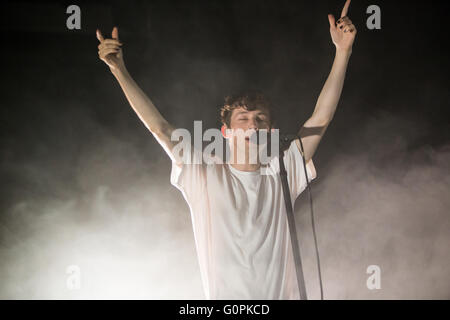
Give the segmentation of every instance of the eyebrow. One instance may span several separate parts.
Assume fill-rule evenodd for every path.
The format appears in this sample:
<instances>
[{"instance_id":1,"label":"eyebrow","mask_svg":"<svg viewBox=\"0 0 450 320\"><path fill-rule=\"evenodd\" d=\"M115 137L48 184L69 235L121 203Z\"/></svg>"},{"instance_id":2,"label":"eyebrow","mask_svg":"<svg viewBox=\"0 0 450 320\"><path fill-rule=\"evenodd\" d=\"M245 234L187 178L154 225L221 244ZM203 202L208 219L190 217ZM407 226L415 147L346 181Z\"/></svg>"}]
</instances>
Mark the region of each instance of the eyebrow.
<instances>
[{"instance_id":1,"label":"eyebrow","mask_svg":"<svg viewBox=\"0 0 450 320\"><path fill-rule=\"evenodd\" d=\"M250 112L248 111L240 111L236 113L236 116L238 116L242 114L246 114ZM256 114L258 115L262 115L267 116L267 113L266 113L262 111L261 111Z\"/></svg>"}]
</instances>

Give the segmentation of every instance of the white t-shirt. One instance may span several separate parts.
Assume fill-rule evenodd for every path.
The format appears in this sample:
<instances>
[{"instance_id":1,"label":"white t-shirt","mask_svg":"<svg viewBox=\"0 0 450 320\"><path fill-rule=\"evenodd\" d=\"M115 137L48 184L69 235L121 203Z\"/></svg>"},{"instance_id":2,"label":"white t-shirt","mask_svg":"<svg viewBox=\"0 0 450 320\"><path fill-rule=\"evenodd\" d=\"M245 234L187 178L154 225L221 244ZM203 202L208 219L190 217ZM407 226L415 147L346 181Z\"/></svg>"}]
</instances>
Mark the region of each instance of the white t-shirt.
<instances>
[{"instance_id":1,"label":"white t-shirt","mask_svg":"<svg viewBox=\"0 0 450 320\"><path fill-rule=\"evenodd\" d=\"M278 158L274 157L263 175L260 170L251 172L240 171L227 164L184 164L179 166L172 162L171 183L181 191L190 208L192 222L201 276L206 299L299 299L299 292L288 226L279 168ZM306 186L302 157L295 140L285 152L284 161L293 203ZM317 177L312 159L306 164L309 182Z\"/></svg>"}]
</instances>

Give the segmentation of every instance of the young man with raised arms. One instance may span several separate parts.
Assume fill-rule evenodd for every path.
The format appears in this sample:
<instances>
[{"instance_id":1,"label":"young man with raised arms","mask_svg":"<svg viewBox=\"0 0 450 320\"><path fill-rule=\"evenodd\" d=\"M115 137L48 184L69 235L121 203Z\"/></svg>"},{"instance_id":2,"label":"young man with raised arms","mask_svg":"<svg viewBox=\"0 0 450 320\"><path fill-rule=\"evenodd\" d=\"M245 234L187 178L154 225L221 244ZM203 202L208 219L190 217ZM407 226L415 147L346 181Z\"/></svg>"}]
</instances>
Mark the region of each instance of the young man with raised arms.
<instances>
[{"instance_id":1,"label":"young man with raised arms","mask_svg":"<svg viewBox=\"0 0 450 320\"><path fill-rule=\"evenodd\" d=\"M261 173L261 163L251 163L247 156L243 162L189 164L181 162L173 151L178 142L171 139L175 128L166 121L152 102L131 77L125 66L117 28L114 27L111 39L105 39L97 29L99 56L108 66L120 85L134 111L172 159L171 183L181 191L190 209L202 281L207 299L300 299L282 189L278 161L269 162L265 175ZM309 182L317 176L312 158L323 135L334 116L342 90L346 71L356 33L356 29L346 14L351 0L347 0L342 10L340 19L336 21L333 15L328 15L331 39L336 48L334 61L329 75L318 98L313 113L298 131L303 143L308 178L305 174L299 140L295 139L283 154L292 202L306 188L306 178ZM261 94L244 94L227 97L221 111L222 128L237 132L239 128L246 133L272 128L272 111L270 102ZM239 149L247 154L250 143L248 139L240 140L232 133L227 137L233 160ZM312 128L320 128L312 134L307 133Z\"/></svg>"}]
</instances>

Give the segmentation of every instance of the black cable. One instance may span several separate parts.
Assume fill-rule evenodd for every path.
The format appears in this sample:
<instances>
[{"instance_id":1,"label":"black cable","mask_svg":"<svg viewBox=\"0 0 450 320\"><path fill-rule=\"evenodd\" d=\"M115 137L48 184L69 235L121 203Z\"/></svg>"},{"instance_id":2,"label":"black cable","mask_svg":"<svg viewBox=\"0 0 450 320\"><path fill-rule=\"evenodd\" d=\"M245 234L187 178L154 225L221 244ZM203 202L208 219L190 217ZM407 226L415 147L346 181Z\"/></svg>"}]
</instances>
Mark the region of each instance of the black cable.
<instances>
[{"instance_id":1,"label":"black cable","mask_svg":"<svg viewBox=\"0 0 450 320\"><path fill-rule=\"evenodd\" d=\"M306 167L306 163L304 155L304 151L302 141L300 135L297 135L298 138L300 143L302 159L303 159L303 163L307 185L309 196L310 202L311 216L311 220L314 240L316 252L316 256L318 268L319 282L320 286L320 290L321 300L323 300L323 289L321 272L320 261L319 253L316 234L314 216L313 205L311 188L307 173Z\"/></svg>"},{"instance_id":2,"label":"black cable","mask_svg":"<svg viewBox=\"0 0 450 320\"><path fill-rule=\"evenodd\" d=\"M304 155L304 150L301 138L299 134L295 135L284 135L279 137L279 141L280 153L279 157L280 171L280 175L282 183L289 227L291 235L291 242L293 249L296 266L297 277L300 293L300 298L306 300L307 298L306 290L303 275L300 253L300 249L297 238L293 210L291 204L290 195L287 178L287 173L284 166L284 163L282 154L290 145L292 141L298 138L300 146L303 165L309 196L311 213L311 221L316 254L316 261L317 261L321 300L324 300L323 288L320 261L320 256L318 247L314 216L312 195L310 181L309 181L306 167L306 163Z\"/></svg>"},{"instance_id":3,"label":"black cable","mask_svg":"<svg viewBox=\"0 0 450 320\"><path fill-rule=\"evenodd\" d=\"M280 155L278 158L280 169L280 175L285 203L286 213L290 236L290 240L292 248L293 256L295 263L295 267L296 271L298 288L299 288L300 300L307 300L307 295L304 278L302 265L300 248L296 229L292 203L291 200L289 186L287 177L287 173L285 167L283 158L280 153ZM284 145L280 152L283 152L286 145ZM281 143L287 142L287 140L282 139Z\"/></svg>"}]
</instances>

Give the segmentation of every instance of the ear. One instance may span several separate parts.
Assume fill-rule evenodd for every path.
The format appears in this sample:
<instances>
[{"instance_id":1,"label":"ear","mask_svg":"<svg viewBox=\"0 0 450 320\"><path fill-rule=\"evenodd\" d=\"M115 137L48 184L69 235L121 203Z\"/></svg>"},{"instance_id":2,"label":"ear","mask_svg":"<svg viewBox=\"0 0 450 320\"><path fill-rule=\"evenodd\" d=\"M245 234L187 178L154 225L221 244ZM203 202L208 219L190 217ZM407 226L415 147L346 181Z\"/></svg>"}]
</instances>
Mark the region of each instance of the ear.
<instances>
[{"instance_id":1,"label":"ear","mask_svg":"<svg viewBox=\"0 0 450 320\"><path fill-rule=\"evenodd\" d=\"M226 139L228 138L226 134L227 127L224 123L221 128L222 136Z\"/></svg>"}]
</instances>

